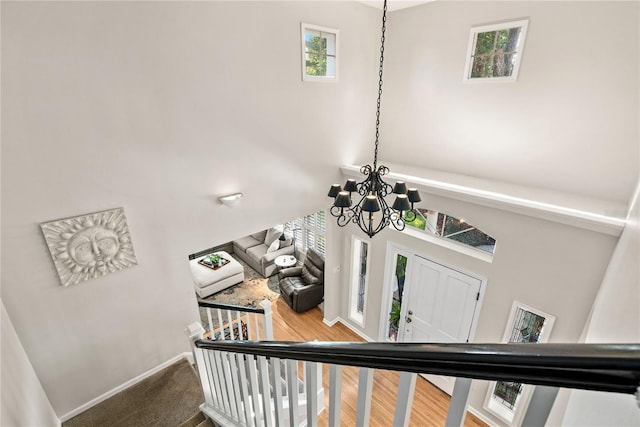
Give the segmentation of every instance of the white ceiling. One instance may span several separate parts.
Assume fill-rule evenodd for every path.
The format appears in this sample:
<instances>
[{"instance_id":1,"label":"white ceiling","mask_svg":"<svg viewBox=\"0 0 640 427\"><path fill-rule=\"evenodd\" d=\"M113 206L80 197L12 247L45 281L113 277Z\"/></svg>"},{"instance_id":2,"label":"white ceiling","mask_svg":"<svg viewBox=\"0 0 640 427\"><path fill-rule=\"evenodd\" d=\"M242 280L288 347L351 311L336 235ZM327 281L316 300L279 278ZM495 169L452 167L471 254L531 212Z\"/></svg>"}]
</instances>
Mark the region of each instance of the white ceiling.
<instances>
[{"instance_id":1,"label":"white ceiling","mask_svg":"<svg viewBox=\"0 0 640 427\"><path fill-rule=\"evenodd\" d=\"M393 11L411 7L431 2L436 0L388 0L387 8L389 12ZM382 10L384 2L380 0L356 0L362 3Z\"/></svg>"}]
</instances>

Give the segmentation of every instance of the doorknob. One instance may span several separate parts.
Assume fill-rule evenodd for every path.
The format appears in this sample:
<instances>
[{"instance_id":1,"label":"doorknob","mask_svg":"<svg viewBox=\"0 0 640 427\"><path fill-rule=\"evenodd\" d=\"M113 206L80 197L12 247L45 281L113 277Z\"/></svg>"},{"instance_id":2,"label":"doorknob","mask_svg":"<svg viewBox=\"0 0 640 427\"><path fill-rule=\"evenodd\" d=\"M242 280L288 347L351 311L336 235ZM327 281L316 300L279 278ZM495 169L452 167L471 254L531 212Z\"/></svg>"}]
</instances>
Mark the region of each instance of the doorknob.
<instances>
[{"instance_id":1,"label":"doorknob","mask_svg":"<svg viewBox=\"0 0 640 427\"><path fill-rule=\"evenodd\" d=\"M411 323L412 321L411 317L407 316L405 320L406 320L406 323Z\"/></svg>"},{"instance_id":2,"label":"doorknob","mask_svg":"<svg viewBox=\"0 0 640 427\"><path fill-rule=\"evenodd\" d=\"M413 315L413 311L411 310L409 310L408 313L409 315Z\"/></svg>"}]
</instances>

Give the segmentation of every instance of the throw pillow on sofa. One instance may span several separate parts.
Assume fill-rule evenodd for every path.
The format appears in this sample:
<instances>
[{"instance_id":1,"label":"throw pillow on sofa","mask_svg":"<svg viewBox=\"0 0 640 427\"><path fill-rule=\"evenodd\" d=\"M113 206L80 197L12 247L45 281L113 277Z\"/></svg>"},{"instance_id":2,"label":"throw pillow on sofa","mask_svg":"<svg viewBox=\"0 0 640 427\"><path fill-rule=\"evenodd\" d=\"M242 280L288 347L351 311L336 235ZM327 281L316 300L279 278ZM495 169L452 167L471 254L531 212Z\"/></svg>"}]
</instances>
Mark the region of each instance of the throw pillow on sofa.
<instances>
[{"instance_id":1,"label":"throw pillow on sofa","mask_svg":"<svg viewBox=\"0 0 640 427\"><path fill-rule=\"evenodd\" d=\"M268 248L266 252L267 253L271 253L277 251L280 247L280 241L277 239L272 242L272 243Z\"/></svg>"},{"instance_id":2,"label":"throw pillow on sofa","mask_svg":"<svg viewBox=\"0 0 640 427\"><path fill-rule=\"evenodd\" d=\"M264 242L264 244L268 246L267 247L271 246L272 243L279 238L282 233L282 231L275 228L271 228L267 230L266 235Z\"/></svg>"},{"instance_id":3,"label":"throw pillow on sofa","mask_svg":"<svg viewBox=\"0 0 640 427\"><path fill-rule=\"evenodd\" d=\"M286 237L285 235L285 240L279 240L280 244L279 247L281 249L290 246L293 242L293 238L289 236L290 237Z\"/></svg>"}]
</instances>

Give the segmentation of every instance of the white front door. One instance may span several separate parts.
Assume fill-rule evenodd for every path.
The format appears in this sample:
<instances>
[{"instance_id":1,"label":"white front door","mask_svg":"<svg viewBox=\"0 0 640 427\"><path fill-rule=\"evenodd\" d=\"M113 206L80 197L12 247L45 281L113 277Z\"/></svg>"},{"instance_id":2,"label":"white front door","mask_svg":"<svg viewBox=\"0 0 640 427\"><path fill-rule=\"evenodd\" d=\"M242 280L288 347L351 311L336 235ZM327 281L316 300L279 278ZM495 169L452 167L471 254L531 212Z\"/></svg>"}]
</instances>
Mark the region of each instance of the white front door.
<instances>
[{"instance_id":1,"label":"white front door","mask_svg":"<svg viewBox=\"0 0 640 427\"><path fill-rule=\"evenodd\" d=\"M415 256L409 282L405 286L403 301L404 319L401 340L407 342L440 343L468 342L480 293L481 280L420 257ZM428 380L450 395L452 394L455 378L432 375L424 375Z\"/></svg>"}]
</instances>

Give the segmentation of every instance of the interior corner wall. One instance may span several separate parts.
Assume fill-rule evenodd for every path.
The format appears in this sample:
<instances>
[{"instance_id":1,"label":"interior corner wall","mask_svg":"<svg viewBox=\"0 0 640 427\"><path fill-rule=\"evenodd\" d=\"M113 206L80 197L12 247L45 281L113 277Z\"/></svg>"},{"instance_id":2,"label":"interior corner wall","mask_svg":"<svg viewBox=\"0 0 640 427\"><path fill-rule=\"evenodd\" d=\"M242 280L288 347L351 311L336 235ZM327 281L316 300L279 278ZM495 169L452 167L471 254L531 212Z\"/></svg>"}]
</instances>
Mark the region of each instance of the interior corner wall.
<instances>
[{"instance_id":1,"label":"interior corner wall","mask_svg":"<svg viewBox=\"0 0 640 427\"><path fill-rule=\"evenodd\" d=\"M1 302L1 317L0 321L1 333L0 355L1 367L1 397L0 426L40 426L44 427L59 426L60 423L24 350L8 315L3 302Z\"/></svg>"},{"instance_id":2,"label":"interior corner wall","mask_svg":"<svg viewBox=\"0 0 640 427\"><path fill-rule=\"evenodd\" d=\"M617 240L615 237L583 229L434 195L422 190L421 207L445 213L465 220L496 239L496 249L491 263L416 238L403 233L388 229L370 239L354 226L344 227L343 232L348 242L352 233L370 243L370 268L367 286L365 319L363 328L350 321L350 325L375 340L379 335L380 315L386 316L388 307L382 307L386 250L389 242L436 262L465 273L488 280L473 342L501 342L514 299L555 316L556 320L549 342L578 342ZM468 405L499 426L504 424L482 408L488 385L487 381L473 381ZM343 276L341 318L348 320L349 280L349 248L346 244L342 262Z\"/></svg>"},{"instance_id":3,"label":"interior corner wall","mask_svg":"<svg viewBox=\"0 0 640 427\"><path fill-rule=\"evenodd\" d=\"M356 2L1 2L2 14L2 298L26 352L59 418L93 399L189 349L183 328L198 318L187 255L326 206L326 187L339 177L338 167L362 155L363 142L373 139L379 15L375 9ZM124 207L139 265L68 287L62 287L38 224L117 207ZM335 28L340 31L340 81L333 83L302 83L300 22ZM245 196L233 209L218 204L216 197L239 191Z\"/></svg>"},{"instance_id":4,"label":"interior corner wall","mask_svg":"<svg viewBox=\"0 0 640 427\"><path fill-rule=\"evenodd\" d=\"M640 274L638 262L640 258L640 211L638 204L639 183L632 201L627 222L610 262L593 306L590 318L585 328L585 343L640 343ZM598 426L602 425L633 426L640 425L640 415L635 396L612 393L595 392L580 390L571 390L556 404L564 407L552 412L555 418L550 421L548 425L560 424L564 426Z\"/></svg>"},{"instance_id":5,"label":"interior corner wall","mask_svg":"<svg viewBox=\"0 0 640 427\"><path fill-rule=\"evenodd\" d=\"M380 156L387 161L532 187L554 190L624 204L631 198L640 170L640 128L637 121L640 116L640 40L639 34L640 3L636 1L435 1L423 5L391 12L387 25L385 55L385 78L381 132ZM525 18L529 21L518 79L514 82L462 82L471 27ZM623 217L627 212L607 212L610 216Z\"/></svg>"}]
</instances>

